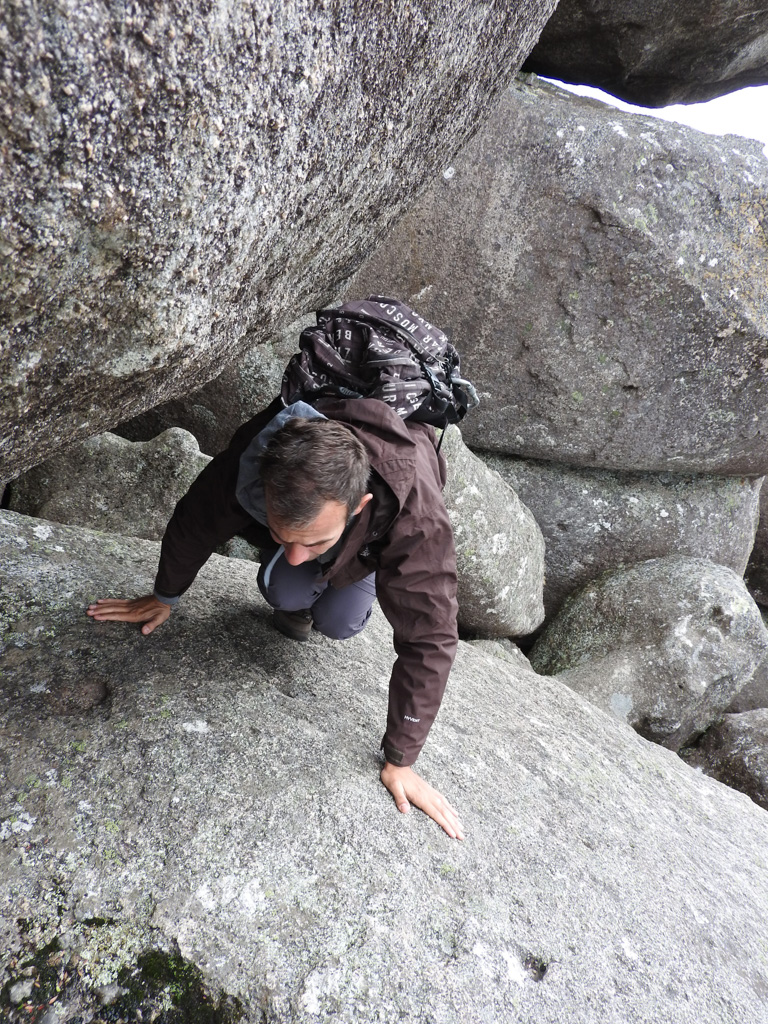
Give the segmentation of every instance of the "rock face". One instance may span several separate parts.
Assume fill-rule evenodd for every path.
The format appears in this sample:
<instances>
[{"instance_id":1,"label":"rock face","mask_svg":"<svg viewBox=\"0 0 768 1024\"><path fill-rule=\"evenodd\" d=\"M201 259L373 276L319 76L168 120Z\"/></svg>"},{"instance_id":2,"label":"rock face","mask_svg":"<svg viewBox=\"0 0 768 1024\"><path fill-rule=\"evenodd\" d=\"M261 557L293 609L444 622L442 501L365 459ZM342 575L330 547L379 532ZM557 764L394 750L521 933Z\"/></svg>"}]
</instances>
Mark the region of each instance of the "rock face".
<instances>
[{"instance_id":1,"label":"rock face","mask_svg":"<svg viewBox=\"0 0 768 1024\"><path fill-rule=\"evenodd\" d=\"M170 427L181 427L194 435L203 451L212 456L226 448L236 430L245 422L268 405L279 394L284 370L292 354L298 350L299 337L304 327L317 321L313 314L302 317L268 342L248 351L224 369L221 374L198 391L155 408L119 425L114 432L133 441L149 440Z\"/></svg>"},{"instance_id":2,"label":"rock face","mask_svg":"<svg viewBox=\"0 0 768 1024\"><path fill-rule=\"evenodd\" d=\"M384 17L377 1L316 3L308 1L200 4L189 0L160 0L147 9L68 0L52 6L20 0L5 9L0 46L3 172L0 181L0 294L3 298L0 374L0 479L10 478L53 453L157 404L200 387L240 352L257 345L304 310L323 304L429 178L465 140L531 49L556 0L492 1L480 10L472 0L435 0L424 7L394 5Z\"/></svg>"},{"instance_id":3,"label":"rock face","mask_svg":"<svg viewBox=\"0 0 768 1024\"><path fill-rule=\"evenodd\" d=\"M487 465L498 472L532 512L545 538L544 606L550 618L570 593L615 566L674 554L702 558L722 564L743 575L755 535L761 479L629 473L574 468L555 463L481 454Z\"/></svg>"},{"instance_id":4,"label":"rock face","mask_svg":"<svg viewBox=\"0 0 768 1024\"><path fill-rule=\"evenodd\" d=\"M456 544L458 578L459 628L467 633L482 637L506 637L531 633L544 619L543 593L544 575L544 539L533 515L497 473L491 470L464 445L459 428L452 426L447 429L442 446L448 469L444 498L453 528Z\"/></svg>"},{"instance_id":5,"label":"rock face","mask_svg":"<svg viewBox=\"0 0 768 1024\"><path fill-rule=\"evenodd\" d=\"M551 674L651 740L677 750L698 737L719 718L768 654L768 632L741 579L728 568L698 559L668 557L610 571L569 598L528 655L536 672Z\"/></svg>"},{"instance_id":6,"label":"rock face","mask_svg":"<svg viewBox=\"0 0 768 1024\"><path fill-rule=\"evenodd\" d=\"M764 487L760 491L759 514L759 520L753 549L749 561L746 574L747 586L755 599L760 605L768 606L768 488Z\"/></svg>"},{"instance_id":7,"label":"rock face","mask_svg":"<svg viewBox=\"0 0 768 1024\"><path fill-rule=\"evenodd\" d=\"M446 699L418 768L459 808L468 834L464 844L452 842L418 811L402 817L376 778L391 656L389 632L378 614L361 636L340 644L316 637L308 658L271 630L249 563L213 558L170 622L148 639L133 626L88 622L82 607L107 586L142 592L153 576L159 545L46 524L4 512L2 522L2 671L0 675L0 758L3 841L0 845L0 942L12 955L3 962L0 986L20 984L18 952L41 962L59 941L58 964L74 964L55 1003L94 1007L97 992L119 1009L119 992L146 962L177 965L177 975L238 1000L245 1019L285 1024L368 1024L375 1021L502 1022L637 1024L665 1020L689 1024L735 1024L762 1019L768 987L768 817L746 798L691 770L669 751L652 746L560 684L462 644ZM52 707L62 665L79 659L79 679L104 677L108 697L90 709L62 716ZM408 980L403 982L403 944L409 951ZM696 909L681 923L680 907Z\"/></svg>"},{"instance_id":8,"label":"rock face","mask_svg":"<svg viewBox=\"0 0 768 1024\"><path fill-rule=\"evenodd\" d=\"M444 170L442 180L416 204L349 286L349 294L375 289L398 295L435 323L451 329L466 373L482 393L481 407L461 425L465 439L473 447L578 465L617 469L760 476L768 469L768 305L765 301L768 260L765 232L768 165L757 143L729 137L718 139L672 124L615 110L535 80L514 84L473 142Z\"/></svg>"},{"instance_id":9,"label":"rock face","mask_svg":"<svg viewBox=\"0 0 768 1024\"><path fill-rule=\"evenodd\" d=\"M768 708L737 714L726 715L706 733L699 744L685 756L686 762L731 787L745 793L760 806L768 811Z\"/></svg>"},{"instance_id":10,"label":"rock face","mask_svg":"<svg viewBox=\"0 0 768 1024\"><path fill-rule=\"evenodd\" d=\"M110 433L99 435L29 471L11 485L10 508L26 515L150 539L161 539L176 504L211 458L201 453L194 437L184 430L172 427L147 443L132 443Z\"/></svg>"},{"instance_id":11,"label":"rock face","mask_svg":"<svg viewBox=\"0 0 768 1024\"><path fill-rule=\"evenodd\" d=\"M768 31L768 13L760 0L704 0L693 5L667 0L626 0L615 4L608 0L561 0L525 65L526 70L564 81L593 85L635 104L654 107L678 103L700 102L744 87L768 83L768 52L765 41Z\"/></svg>"}]
</instances>

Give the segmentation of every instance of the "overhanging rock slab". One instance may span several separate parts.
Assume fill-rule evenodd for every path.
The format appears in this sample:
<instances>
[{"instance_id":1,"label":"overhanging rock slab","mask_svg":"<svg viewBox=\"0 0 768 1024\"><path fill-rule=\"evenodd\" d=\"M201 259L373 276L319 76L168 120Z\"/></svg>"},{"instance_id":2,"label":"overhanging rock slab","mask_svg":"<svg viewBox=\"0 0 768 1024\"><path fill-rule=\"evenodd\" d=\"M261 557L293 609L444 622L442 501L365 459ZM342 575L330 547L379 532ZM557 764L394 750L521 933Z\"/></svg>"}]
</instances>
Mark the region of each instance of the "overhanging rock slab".
<instances>
[{"instance_id":1,"label":"overhanging rock slab","mask_svg":"<svg viewBox=\"0 0 768 1024\"><path fill-rule=\"evenodd\" d=\"M159 545L45 523L6 512L0 515L1 601L0 768L3 772L0 856L0 949L19 950L21 920L41 945L58 937L77 953L85 984L106 986L145 949L173 946L200 968L209 987L241 998L248 1022L456 1022L736 1024L764 1020L768 986L768 816L748 799L692 771L671 753L645 742L556 682L462 644L445 702L418 768L459 809L468 835L463 844L450 840L419 812L400 817L376 776L392 652L388 628L378 614L362 636L341 644L317 638L301 648L271 631L251 564L213 557L171 621L149 639L132 626L89 621L83 606L99 595L143 592L152 581ZM100 679L107 696L101 703L75 700L87 682L98 697ZM6 960L0 986L14 977Z\"/></svg>"},{"instance_id":2,"label":"overhanging rock slab","mask_svg":"<svg viewBox=\"0 0 768 1024\"><path fill-rule=\"evenodd\" d=\"M471 0L432 0L422 5L358 2L300 0L200 3L193 0L158 0L150 5L68 0L53 4L19 0L4 5L0 55L0 154L0 479L9 479L50 455L151 407L196 390L236 357L268 340L302 311L322 306L436 171L469 137L536 40L556 0L528 0L514 5L498 0L479 6Z\"/></svg>"}]
</instances>

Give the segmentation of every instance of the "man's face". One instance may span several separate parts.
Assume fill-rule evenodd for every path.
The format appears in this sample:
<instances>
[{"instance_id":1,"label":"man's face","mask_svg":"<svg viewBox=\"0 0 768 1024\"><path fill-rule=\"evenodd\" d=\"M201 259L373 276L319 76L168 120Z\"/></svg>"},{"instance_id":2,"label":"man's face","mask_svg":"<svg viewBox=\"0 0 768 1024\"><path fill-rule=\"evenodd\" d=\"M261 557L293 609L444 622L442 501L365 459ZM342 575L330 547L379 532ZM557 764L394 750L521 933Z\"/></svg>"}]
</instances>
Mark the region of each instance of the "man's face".
<instances>
[{"instance_id":1,"label":"man's face","mask_svg":"<svg viewBox=\"0 0 768 1024\"><path fill-rule=\"evenodd\" d=\"M273 539L284 546L284 553L289 564L296 565L312 560L332 547L340 538L346 526L347 518L347 509L345 505L334 501L326 502L317 518L305 527L292 527L284 526L274 518L270 511L268 498L267 500L267 517L269 530Z\"/></svg>"},{"instance_id":2,"label":"man's face","mask_svg":"<svg viewBox=\"0 0 768 1024\"><path fill-rule=\"evenodd\" d=\"M283 545L286 559L291 565L297 565L314 559L331 548L341 537L346 527L348 518L347 505L334 501L327 501L318 516L307 526L298 528L282 525L271 513L268 492L266 498L268 527L272 537L277 543ZM373 496L367 493L354 513L358 513Z\"/></svg>"}]
</instances>

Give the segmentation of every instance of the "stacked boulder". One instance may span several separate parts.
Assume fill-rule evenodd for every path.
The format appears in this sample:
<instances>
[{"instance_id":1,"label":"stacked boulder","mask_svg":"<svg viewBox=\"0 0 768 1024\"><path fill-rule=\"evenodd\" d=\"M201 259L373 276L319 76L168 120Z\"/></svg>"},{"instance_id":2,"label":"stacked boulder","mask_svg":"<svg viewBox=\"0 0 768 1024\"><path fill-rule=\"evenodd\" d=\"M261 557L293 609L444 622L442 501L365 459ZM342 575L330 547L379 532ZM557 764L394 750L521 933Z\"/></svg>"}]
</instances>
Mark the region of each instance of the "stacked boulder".
<instances>
[{"instance_id":1,"label":"stacked boulder","mask_svg":"<svg viewBox=\"0 0 768 1024\"><path fill-rule=\"evenodd\" d=\"M492 118L348 285L347 295L384 290L410 301L434 323L449 326L462 356L462 369L482 393L481 407L462 424L463 435L472 448L575 466L657 473L760 476L768 470L768 305L765 301L768 260L764 231L768 165L758 142L717 138L650 117L625 113L534 79L517 81L504 95Z\"/></svg>"},{"instance_id":2,"label":"stacked boulder","mask_svg":"<svg viewBox=\"0 0 768 1024\"><path fill-rule=\"evenodd\" d=\"M739 576L728 568L703 560L670 555L607 572L570 597L529 655L535 671L554 675L650 740L678 751L700 737L725 711L768 654L768 634L759 611Z\"/></svg>"},{"instance_id":3,"label":"stacked boulder","mask_svg":"<svg viewBox=\"0 0 768 1024\"><path fill-rule=\"evenodd\" d=\"M466 634L484 637L509 637L531 634L544 620L543 594L544 576L544 539L534 516L502 478L467 448L457 427L447 427L442 446L448 469L444 497L453 528L456 544L458 580L459 626Z\"/></svg>"},{"instance_id":4,"label":"stacked boulder","mask_svg":"<svg viewBox=\"0 0 768 1024\"><path fill-rule=\"evenodd\" d=\"M9 486L8 507L27 516L148 539L161 539L176 504L211 458L200 452L196 439L187 431L174 427L166 430L147 442L132 443L110 432L98 435L27 472Z\"/></svg>"},{"instance_id":5,"label":"stacked boulder","mask_svg":"<svg viewBox=\"0 0 768 1024\"><path fill-rule=\"evenodd\" d=\"M90 621L82 608L108 588L139 591L153 578L159 544L35 520L0 511L0 773L0 946L0 1003L10 1024L20 1021L268 1020L274 1024L360 1024L437 1019L443 1024L516 1020L550 1024L589 1019L611 1024L756 1022L764 1019L768 933L768 817L754 803L688 768L665 748L649 744L554 679L535 675L522 660L493 656L498 643L461 644L444 702L417 769L459 809L468 837L458 844L419 811L401 816L377 776L392 652L386 623L376 610L365 632L340 645L316 634L298 658L295 643L272 630L252 564L213 557L173 618L148 638L133 624ZM403 984L403 940L409 944L409 978ZM679 907L696 909L681 928Z\"/></svg>"},{"instance_id":6,"label":"stacked boulder","mask_svg":"<svg viewBox=\"0 0 768 1024\"><path fill-rule=\"evenodd\" d=\"M566 466L560 463L485 454L483 460L501 476L533 513L546 542L546 576L543 601L550 619L568 595L612 566L662 557L672 553L705 559L724 565L743 577L757 524L762 478L627 472Z\"/></svg>"}]
</instances>

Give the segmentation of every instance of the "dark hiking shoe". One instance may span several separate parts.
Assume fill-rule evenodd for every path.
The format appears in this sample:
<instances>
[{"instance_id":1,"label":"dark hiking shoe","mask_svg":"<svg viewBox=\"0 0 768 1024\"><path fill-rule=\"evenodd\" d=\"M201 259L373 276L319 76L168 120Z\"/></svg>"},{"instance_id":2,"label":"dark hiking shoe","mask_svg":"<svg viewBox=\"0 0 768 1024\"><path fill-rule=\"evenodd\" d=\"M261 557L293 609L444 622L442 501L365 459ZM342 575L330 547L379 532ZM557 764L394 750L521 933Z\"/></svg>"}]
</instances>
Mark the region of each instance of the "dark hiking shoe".
<instances>
[{"instance_id":1,"label":"dark hiking shoe","mask_svg":"<svg viewBox=\"0 0 768 1024\"><path fill-rule=\"evenodd\" d=\"M294 640L303 642L308 640L312 629L313 622L310 610L302 610L291 612L274 609L273 614L273 624L280 633Z\"/></svg>"}]
</instances>

